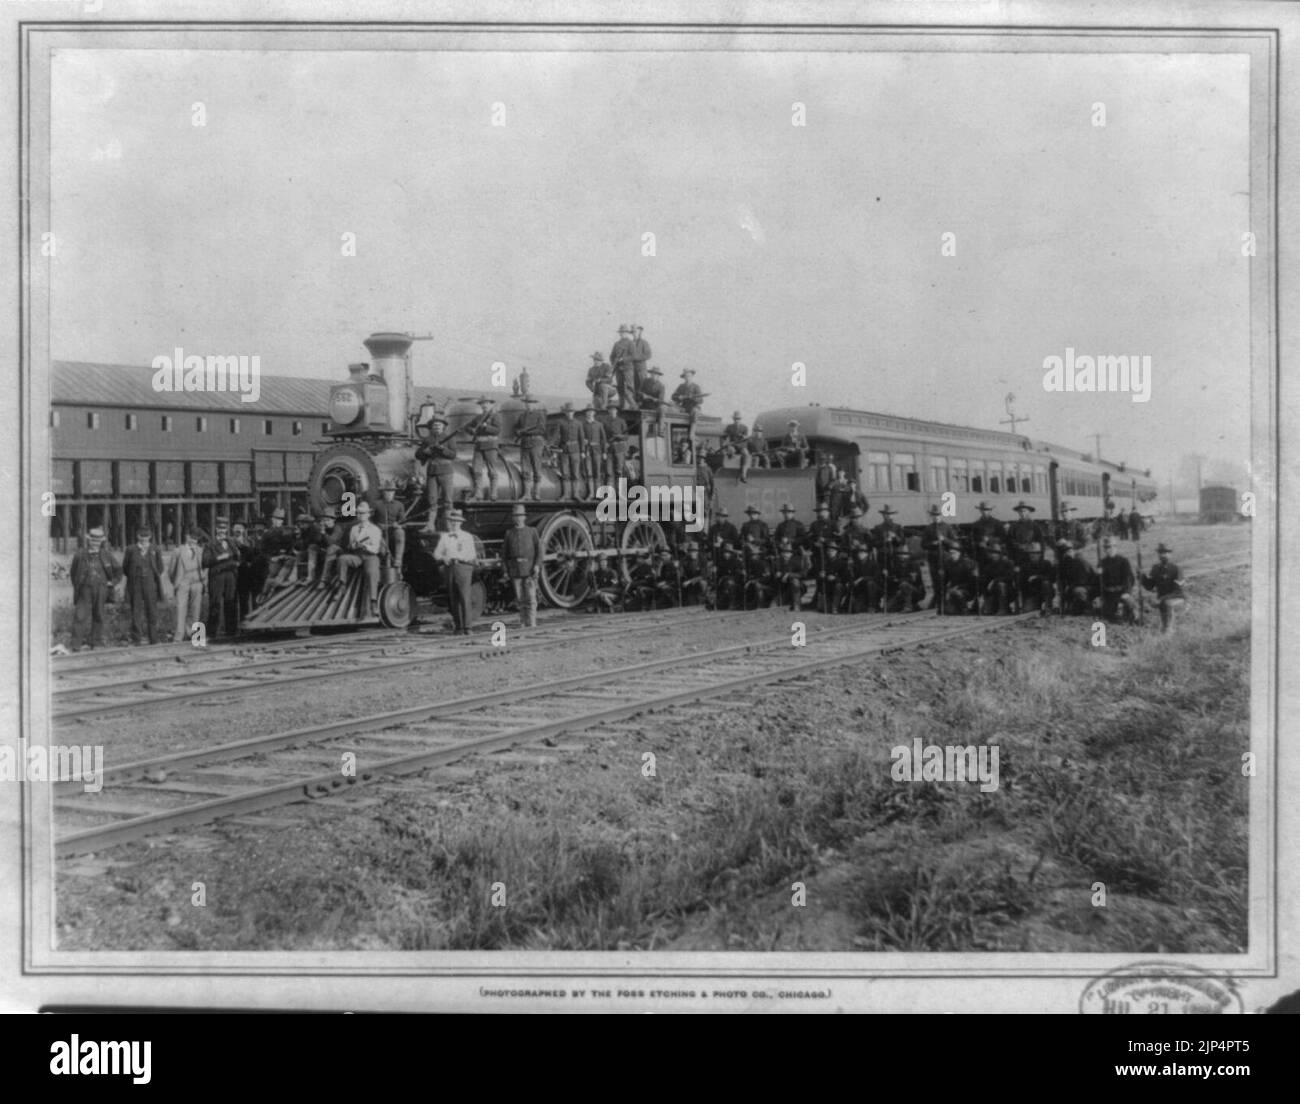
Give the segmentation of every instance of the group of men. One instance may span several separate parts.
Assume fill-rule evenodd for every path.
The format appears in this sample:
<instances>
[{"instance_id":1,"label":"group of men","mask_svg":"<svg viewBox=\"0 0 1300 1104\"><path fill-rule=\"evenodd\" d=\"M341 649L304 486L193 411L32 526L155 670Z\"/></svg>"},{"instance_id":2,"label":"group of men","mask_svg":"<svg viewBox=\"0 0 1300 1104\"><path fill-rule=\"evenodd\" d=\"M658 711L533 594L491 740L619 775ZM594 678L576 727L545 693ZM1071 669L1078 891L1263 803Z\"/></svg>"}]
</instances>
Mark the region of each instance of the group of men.
<instances>
[{"instance_id":1,"label":"group of men","mask_svg":"<svg viewBox=\"0 0 1300 1104\"><path fill-rule=\"evenodd\" d=\"M306 511L297 515L294 528L286 527L286 511L277 506L266 520L233 523L225 516L215 517L211 536L195 524L187 526L181 546L167 559L153 541L152 529L141 527L119 563L106 544L102 527L88 529L83 548L74 555L70 572L75 597L71 650L103 647L107 607L120 593L130 613L130 643L155 643L160 639L159 613L169 589L174 603L174 642L188 640L200 622L208 639L236 636L240 620L279 590L296 582L322 587L347 585L352 572L359 570L366 576L370 612L376 614L382 562L401 563L404 552L403 505L395 499L395 484L385 480L376 506L360 499L352 525L342 523L335 508L328 507L317 517Z\"/></svg>"},{"instance_id":2,"label":"group of men","mask_svg":"<svg viewBox=\"0 0 1300 1104\"><path fill-rule=\"evenodd\" d=\"M743 422L741 411L734 411L730 424L723 429L720 448L724 458L738 456L740 461L740 481L748 483L748 473L751 467L768 468L806 468L810 466L813 453L806 437L799 429L799 422L793 418L787 422L785 435L776 446L770 446L761 423L755 422L752 430Z\"/></svg>"}]
</instances>

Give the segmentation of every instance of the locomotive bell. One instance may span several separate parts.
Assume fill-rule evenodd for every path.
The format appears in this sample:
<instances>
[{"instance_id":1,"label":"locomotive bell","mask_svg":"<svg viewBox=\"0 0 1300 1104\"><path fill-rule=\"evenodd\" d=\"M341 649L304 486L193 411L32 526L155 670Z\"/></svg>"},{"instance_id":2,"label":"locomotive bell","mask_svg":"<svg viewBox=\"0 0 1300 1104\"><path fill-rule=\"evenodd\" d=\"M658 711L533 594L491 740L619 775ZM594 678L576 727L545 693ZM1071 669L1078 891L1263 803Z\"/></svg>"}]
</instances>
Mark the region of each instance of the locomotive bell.
<instances>
[{"instance_id":1,"label":"locomotive bell","mask_svg":"<svg viewBox=\"0 0 1300 1104\"><path fill-rule=\"evenodd\" d=\"M410 335L393 332L379 332L372 335L363 342L372 357L374 369L382 376L387 387L387 417L389 429L405 431L407 424L410 386L408 353L414 339Z\"/></svg>"}]
</instances>

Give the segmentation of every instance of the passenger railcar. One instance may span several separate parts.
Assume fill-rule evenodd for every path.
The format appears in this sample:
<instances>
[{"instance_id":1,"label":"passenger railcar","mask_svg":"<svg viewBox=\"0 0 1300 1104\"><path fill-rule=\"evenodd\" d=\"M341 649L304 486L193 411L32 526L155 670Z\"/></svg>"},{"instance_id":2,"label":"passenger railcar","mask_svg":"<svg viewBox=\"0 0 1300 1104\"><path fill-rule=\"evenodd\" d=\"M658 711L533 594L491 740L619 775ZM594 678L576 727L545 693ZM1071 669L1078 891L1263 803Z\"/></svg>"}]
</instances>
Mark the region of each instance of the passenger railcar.
<instances>
[{"instance_id":1,"label":"passenger railcar","mask_svg":"<svg viewBox=\"0 0 1300 1104\"><path fill-rule=\"evenodd\" d=\"M931 505L949 506L944 519L959 526L971 523L979 516L978 504L986 501L1000 520L1013 520L1015 505L1022 500L1034 508L1036 520L1056 520L1063 501L1076 509L1075 519L1084 521L1102 516L1107 499L1119 508L1144 507L1156 498L1157 488L1148 471L1139 471L1021 435L847 409L812 406L767 410L756 416L771 451L777 450L790 422L796 420L814 455L823 455L852 479L868 501L872 515L887 505L895 511L894 520L905 528L919 529L928 522ZM810 518L815 502L815 466L803 469L750 467L747 482L741 482L739 458L731 457L715 473L717 499L734 517L753 504L769 524L777 519L780 506L788 500L801 518Z\"/></svg>"}]
</instances>

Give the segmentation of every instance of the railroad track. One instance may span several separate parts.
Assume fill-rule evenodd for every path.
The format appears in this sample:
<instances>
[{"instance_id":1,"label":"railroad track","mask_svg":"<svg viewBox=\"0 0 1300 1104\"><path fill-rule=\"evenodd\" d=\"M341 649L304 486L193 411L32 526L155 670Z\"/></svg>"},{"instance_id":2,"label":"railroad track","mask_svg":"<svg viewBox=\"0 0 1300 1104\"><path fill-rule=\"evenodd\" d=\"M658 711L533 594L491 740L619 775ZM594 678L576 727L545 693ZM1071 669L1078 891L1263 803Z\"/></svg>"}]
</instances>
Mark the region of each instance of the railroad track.
<instances>
[{"instance_id":1,"label":"railroad track","mask_svg":"<svg viewBox=\"0 0 1300 1104\"><path fill-rule=\"evenodd\" d=\"M54 672L61 677L51 696L54 722L66 722L188 702L220 694L224 699L292 684L413 667L431 662L479 657L485 653L499 655L558 645L580 630L584 640L621 636L631 632L663 627L696 617L742 618L742 612L708 614L700 606L599 618L558 617L525 632L509 623L504 647L492 646L485 634L470 640L438 633L421 637L403 633L391 639L372 637L332 643L305 641L282 645L270 659L251 659L239 648L206 653L197 649L165 659L165 668L130 677L87 683L76 680L102 675L100 666L76 672ZM285 673L310 668L297 674Z\"/></svg>"},{"instance_id":2,"label":"railroad track","mask_svg":"<svg viewBox=\"0 0 1300 1104\"><path fill-rule=\"evenodd\" d=\"M388 777L447 765L470 754L491 752L652 712L692 703L905 649L1004 628L1039 615L957 619L919 613L850 623L809 633L806 646L794 648L789 633L757 641L593 672L541 686L515 687L459 699L433 701L383 714L349 719L105 767L102 791L85 794L78 782L55 786L56 854L61 857L93 852L155 834L298 802L353 792ZM344 755L355 755L354 773L344 773Z\"/></svg>"}]
</instances>

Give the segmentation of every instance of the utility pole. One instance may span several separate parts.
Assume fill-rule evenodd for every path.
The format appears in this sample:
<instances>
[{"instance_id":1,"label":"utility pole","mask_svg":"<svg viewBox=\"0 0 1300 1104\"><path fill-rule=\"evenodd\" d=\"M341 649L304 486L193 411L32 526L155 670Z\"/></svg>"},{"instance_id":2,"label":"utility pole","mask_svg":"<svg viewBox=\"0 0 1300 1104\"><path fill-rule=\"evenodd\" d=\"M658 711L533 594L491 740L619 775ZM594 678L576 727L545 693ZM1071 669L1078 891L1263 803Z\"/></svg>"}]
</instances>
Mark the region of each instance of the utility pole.
<instances>
[{"instance_id":1,"label":"utility pole","mask_svg":"<svg viewBox=\"0 0 1300 1104\"><path fill-rule=\"evenodd\" d=\"M998 424L1010 424L1010 433L1015 434L1017 424L1021 422L1026 422L1029 420L1027 416L1019 416L1015 414L1013 407L1015 397L1013 393L1008 393L1005 397L1004 403L1008 418L1000 420Z\"/></svg>"},{"instance_id":2,"label":"utility pole","mask_svg":"<svg viewBox=\"0 0 1300 1104\"><path fill-rule=\"evenodd\" d=\"M1101 462L1100 443L1101 439L1109 435L1098 433L1091 435L1095 443L1094 462Z\"/></svg>"}]
</instances>

